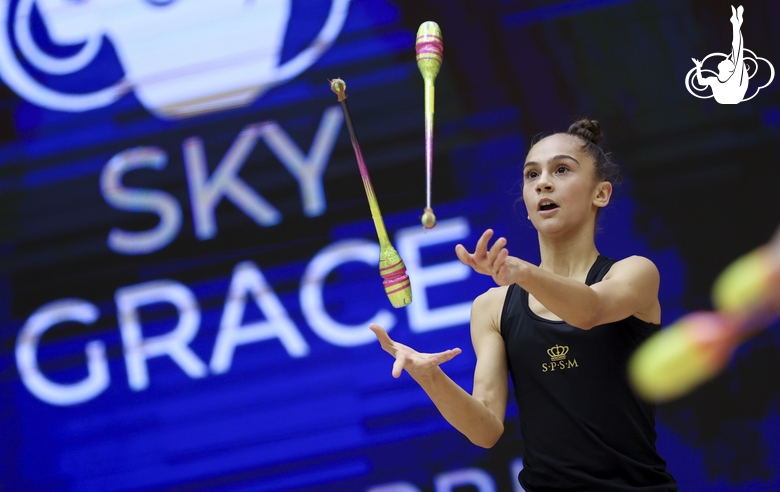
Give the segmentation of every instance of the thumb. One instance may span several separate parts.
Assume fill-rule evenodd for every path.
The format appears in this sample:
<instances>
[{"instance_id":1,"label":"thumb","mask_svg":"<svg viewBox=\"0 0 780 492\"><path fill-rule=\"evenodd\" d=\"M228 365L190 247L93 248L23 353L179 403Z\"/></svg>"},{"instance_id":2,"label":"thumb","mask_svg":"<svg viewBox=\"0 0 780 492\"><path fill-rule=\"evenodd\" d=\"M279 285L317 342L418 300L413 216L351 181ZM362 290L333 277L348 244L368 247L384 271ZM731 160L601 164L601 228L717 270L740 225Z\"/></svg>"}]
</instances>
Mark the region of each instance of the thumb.
<instances>
[{"instance_id":1,"label":"thumb","mask_svg":"<svg viewBox=\"0 0 780 492\"><path fill-rule=\"evenodd\" d=\"M434 355L439 365L443 363L451 360L458 355L462 353L462 350L460 348L456 348L447 350Z\"/></svg>"}]
</instances>

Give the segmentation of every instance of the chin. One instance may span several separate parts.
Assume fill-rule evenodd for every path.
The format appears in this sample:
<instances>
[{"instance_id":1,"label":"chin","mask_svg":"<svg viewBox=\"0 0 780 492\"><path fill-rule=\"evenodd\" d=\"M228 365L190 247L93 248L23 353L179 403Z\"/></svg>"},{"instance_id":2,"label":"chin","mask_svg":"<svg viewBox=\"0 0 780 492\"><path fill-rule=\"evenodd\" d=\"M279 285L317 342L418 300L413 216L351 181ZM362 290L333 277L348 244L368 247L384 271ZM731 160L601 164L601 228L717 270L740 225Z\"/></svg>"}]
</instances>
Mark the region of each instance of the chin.
<instances>
[{"instance_id":1,"label":"chin","mask_svg":"<svg viewBox=\"0 0 780 492\"><path fill-rule=\"evenodd\" d=\"M537 219L537 223L532 221L535 228L538 232L547 235L554 235L561 232L566 229L565 225L560 221L553 219Z\"/></svg>"}]
</instances>

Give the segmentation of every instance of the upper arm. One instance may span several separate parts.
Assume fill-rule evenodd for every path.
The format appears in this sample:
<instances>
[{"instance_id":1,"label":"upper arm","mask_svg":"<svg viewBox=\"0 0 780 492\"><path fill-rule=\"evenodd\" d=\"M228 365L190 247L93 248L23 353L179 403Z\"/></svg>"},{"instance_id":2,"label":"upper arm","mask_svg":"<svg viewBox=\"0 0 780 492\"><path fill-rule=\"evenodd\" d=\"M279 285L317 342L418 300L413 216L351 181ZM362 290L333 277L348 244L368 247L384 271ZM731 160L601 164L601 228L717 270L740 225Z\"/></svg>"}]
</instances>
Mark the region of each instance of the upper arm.
<instances>
[{"instance_id":1,"label":"upper arm","mask_svg":"<svg viewBox=\"0 0 780 492\"><path fill-rule=\"evenodd\" d=\"M648 259L640 256L633 256L616 262L601 281L590 287L598 296L600 309L593 326L624 319L632 315L649 322L660 323L660 306L658 302L658 293L660 282L660 275L654 263Z\"/></svg>"},{"instance_id":2,"label":"upper arm","mask_svg":"<svg viewBox=\"0 0 780 492\"><path fill-rule=\"evenodd\" d=\"M477 360L474 377L474 385L472 395L486 406L500 422L504 422L508 392L508 367L504 342L500 332L501 315L507 287L493 288L476 298L472 305L471 320L471 337Z\"/></svg>"}]
</instances>

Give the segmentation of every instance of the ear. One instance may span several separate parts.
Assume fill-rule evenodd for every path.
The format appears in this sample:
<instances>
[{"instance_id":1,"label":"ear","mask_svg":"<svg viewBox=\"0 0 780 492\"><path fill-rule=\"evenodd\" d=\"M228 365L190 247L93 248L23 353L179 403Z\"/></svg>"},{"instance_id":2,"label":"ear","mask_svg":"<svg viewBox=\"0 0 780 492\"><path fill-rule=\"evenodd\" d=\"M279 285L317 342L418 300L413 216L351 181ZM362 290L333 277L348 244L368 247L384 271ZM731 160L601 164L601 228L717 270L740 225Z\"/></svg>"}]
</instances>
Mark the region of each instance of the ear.
<instances>
[{"instance_id":1,"label":"ear","mask_svg":"<svg viewBox=\"0 0 780 492\"><path fill-rule=\"evenodd\" d=\"M593 203L596 207L602 208L609 204L611 196L613 190L612 183L606 181L602 181L596 185Z\"/></svg>"}]
</instances>

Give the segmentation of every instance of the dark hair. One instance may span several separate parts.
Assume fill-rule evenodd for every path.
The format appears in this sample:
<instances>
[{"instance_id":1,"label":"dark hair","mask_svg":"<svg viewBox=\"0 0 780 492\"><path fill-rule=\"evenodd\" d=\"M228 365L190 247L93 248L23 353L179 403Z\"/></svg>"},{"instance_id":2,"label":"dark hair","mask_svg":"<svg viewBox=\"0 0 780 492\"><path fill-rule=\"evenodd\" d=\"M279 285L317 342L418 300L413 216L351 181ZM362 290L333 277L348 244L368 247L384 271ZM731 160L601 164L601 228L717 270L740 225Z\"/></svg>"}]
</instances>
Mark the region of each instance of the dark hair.
<instances>
[{"instance_id":1,"label":"dark hair","mask_svg":"<svg viewBox=\"0 0 780 492\"><path fill-rule=\"evenodd\" d=\"M600 180L615 183L621 179L619 166L610 159L609 155L604 152L600 145L602 138L601 127L598 121L584 118L576 121L569 126L566 134L572 135L583 141L582 151L594 160L596 177Z\"/></svg>"}]
</instances>

